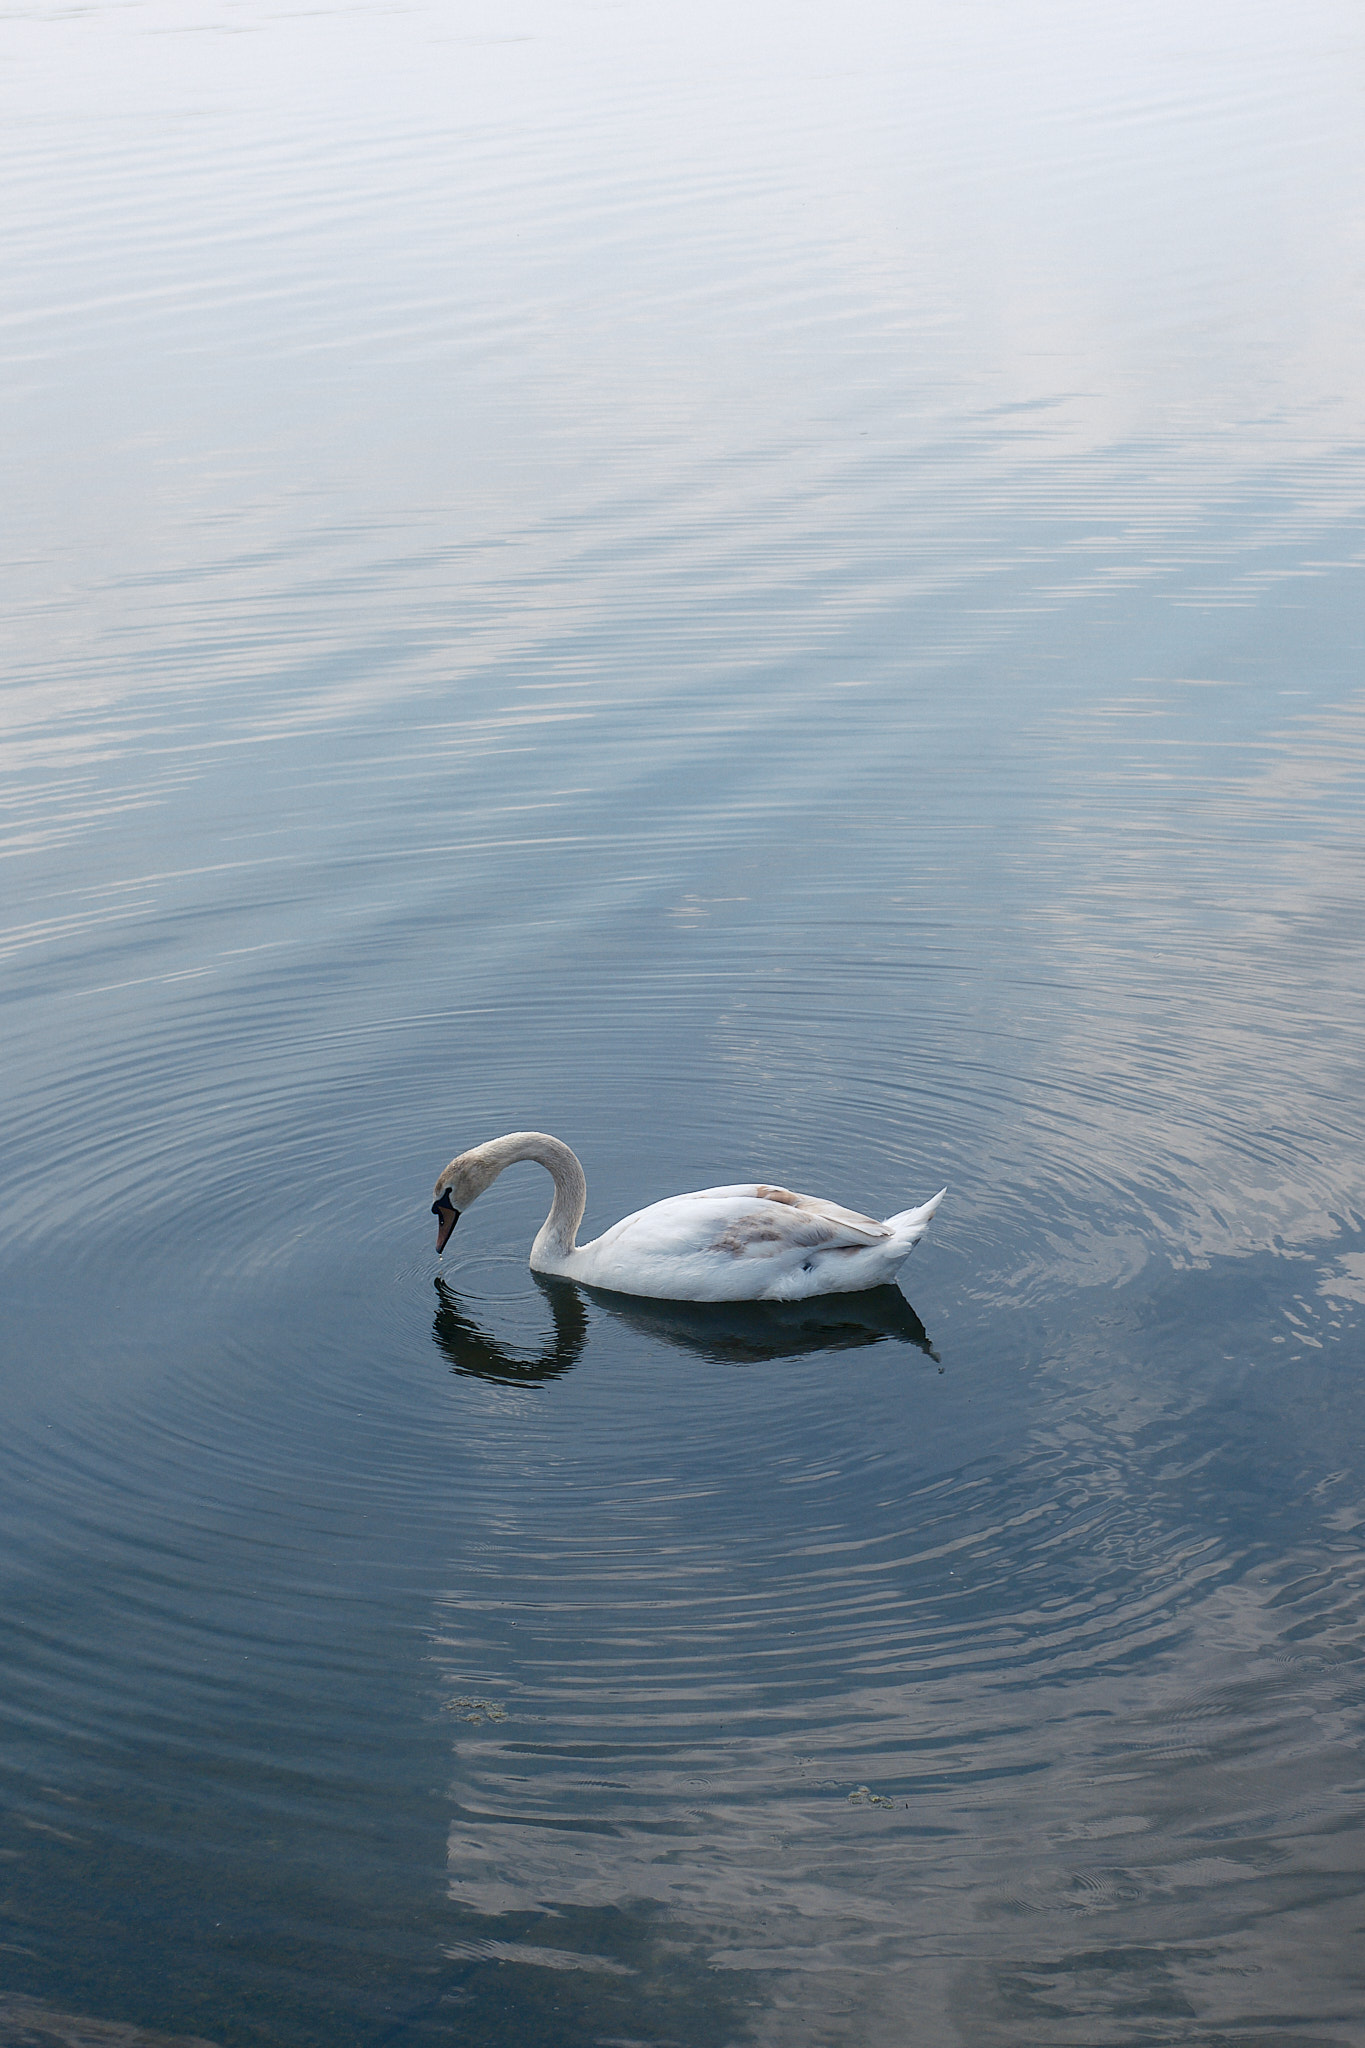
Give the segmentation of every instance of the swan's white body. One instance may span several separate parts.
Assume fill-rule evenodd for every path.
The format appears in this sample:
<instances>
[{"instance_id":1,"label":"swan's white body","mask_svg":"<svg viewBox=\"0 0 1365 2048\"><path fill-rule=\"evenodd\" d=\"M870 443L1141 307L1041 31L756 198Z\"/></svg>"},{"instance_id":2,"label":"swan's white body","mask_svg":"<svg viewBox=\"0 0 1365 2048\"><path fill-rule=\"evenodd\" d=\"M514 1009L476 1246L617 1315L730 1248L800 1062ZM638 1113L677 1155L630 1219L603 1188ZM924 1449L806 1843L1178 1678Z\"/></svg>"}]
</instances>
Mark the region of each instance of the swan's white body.
<instances>
[{"instance_id":1,"label":"swan's white body","mask_svg":"<svg viewBox=\"0 0 1365 2048\"><path fill-rule=\"evenodd\" d=\"M532 1160L546 1167L554 1182L554 1203L531 1249L530 1264L534 1271L632 1295L684 1301L792 1301L830 1293L862 1291L890 1282L924 1232L946 1189L924 1204L880 1221L828 1202L767 1184L737 1184L671 1197L629 1215L583 1247L575 1242L586 1204L586 1179L571 1149L543 1133L519 1132L480 1145L452 1160L435 1185L439 1251L443 1250L460 1212L516 1161Z\"/></svg>"}]
</instances>

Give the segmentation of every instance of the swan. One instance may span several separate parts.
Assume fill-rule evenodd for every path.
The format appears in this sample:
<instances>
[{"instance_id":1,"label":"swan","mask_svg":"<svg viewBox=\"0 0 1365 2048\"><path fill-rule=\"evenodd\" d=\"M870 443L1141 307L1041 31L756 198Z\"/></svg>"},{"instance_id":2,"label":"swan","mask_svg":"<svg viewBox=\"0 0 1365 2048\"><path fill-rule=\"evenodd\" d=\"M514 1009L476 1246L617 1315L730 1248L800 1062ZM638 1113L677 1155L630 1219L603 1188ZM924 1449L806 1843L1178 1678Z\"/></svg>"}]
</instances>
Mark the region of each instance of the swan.
<instances>
[{"instance_id":1,"label":"swan","mask_svg":"<svg viewBox=\"0 0 1365 2048\"><path fill-rule=\"evenodd\" d=\"M946 1191L880 1222L826 1201L767 1184L736 1184L670 1197L627 1216L585 1246L575 1241L586 1205L586 1176L569 1146L545 1133L522 1131L494 1139L459 1154L436 1180L432 1213L438 1218L437 1253L442 1254L460 1215L509 1165L532 1160L548 1169L554 1184L553 1202L529 1254L532 1271L630 1295L685 1301L793 1301L830 1293L862 1291L891 1281L923 1233Z\"/></svg>"}]
</instances>

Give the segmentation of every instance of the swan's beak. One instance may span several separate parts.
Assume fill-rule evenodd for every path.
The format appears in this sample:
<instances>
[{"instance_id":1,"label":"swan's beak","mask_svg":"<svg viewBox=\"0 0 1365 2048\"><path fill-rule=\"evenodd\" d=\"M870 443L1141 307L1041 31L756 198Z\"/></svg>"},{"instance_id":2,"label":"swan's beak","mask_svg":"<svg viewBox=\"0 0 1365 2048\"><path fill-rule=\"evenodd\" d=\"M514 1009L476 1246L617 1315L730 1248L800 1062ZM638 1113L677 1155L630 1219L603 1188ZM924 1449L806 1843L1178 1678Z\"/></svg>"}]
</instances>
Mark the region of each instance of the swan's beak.
<instances>
[{"instance_id":1,"label":"swan's beak","mask_svg":"<svg viewBox=\"0 0 1365 2048\"><path fill-rule=\"evenodd\" d=\"M436 1245L437 1255L442 1253L459 1219L460 1211L454 1208L449 1191L447 1189L432 1206L432 1214L438 1218L438 1229Z\"/></svg>"}]
</instances>

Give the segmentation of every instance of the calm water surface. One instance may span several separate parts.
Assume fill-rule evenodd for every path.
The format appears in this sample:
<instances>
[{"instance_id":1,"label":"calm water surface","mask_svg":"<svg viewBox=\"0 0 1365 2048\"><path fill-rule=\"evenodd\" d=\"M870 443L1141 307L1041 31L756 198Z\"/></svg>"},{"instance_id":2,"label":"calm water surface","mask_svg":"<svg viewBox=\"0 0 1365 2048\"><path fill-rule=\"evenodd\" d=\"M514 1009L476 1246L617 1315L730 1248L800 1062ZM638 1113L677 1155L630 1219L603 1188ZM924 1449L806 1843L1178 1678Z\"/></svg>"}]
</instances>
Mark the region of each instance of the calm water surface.
<instances>
[{"instance_id":1,"label":"calm water surface","mask_svg":"<svg viewBox=\"0 0 1365 2048\"><path fill-rule=\"evenodd\" d=\"M1365 1380L1362 558L1365 155L1359 10L1240 1L692 7L129 1L0 7L7 204L4 692L0 1477L0 2040L194 2036L224 2048L449 2043L476 2048L1225 2048L1365 2039ZM429 1185L465 1144L525 1125L560 1133L585 1160L591 1229L662 1193L757 1175L886 1212L951 1187L898 1292L774 1313L689 1312L538 1285L524 1263L548 1190L523 1167L464 1222L437 1278Z\"/></svg>"}]
</instances>

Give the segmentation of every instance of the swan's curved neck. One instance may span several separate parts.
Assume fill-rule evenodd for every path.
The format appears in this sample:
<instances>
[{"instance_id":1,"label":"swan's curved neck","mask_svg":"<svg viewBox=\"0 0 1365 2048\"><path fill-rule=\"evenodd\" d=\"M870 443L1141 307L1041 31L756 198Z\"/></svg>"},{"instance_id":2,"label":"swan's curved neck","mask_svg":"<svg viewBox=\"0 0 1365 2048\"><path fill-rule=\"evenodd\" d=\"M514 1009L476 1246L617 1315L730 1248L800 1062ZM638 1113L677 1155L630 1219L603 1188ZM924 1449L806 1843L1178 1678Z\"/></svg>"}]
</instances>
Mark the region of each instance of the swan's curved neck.
<instances>
[{"instance_id":1,"label":"swan's curved neck","mask_svg":"<svg viewBox=\"0 0 1365 2048\"><path fill-rule=\"evenodd\" d=\"M495 1176L513 1163L529 1159L547 1168L554 1182L554 1195L549 1214L534 1242L531 1258L532 1266L541 1270L547 1260L559 1262L575 1250L576 1235L586 1207L586 1177L578 1159L569 1147L552 1136L537 1132L517 1132L498 1139L481 1148Z\"/></svg>"}]
</instances>

